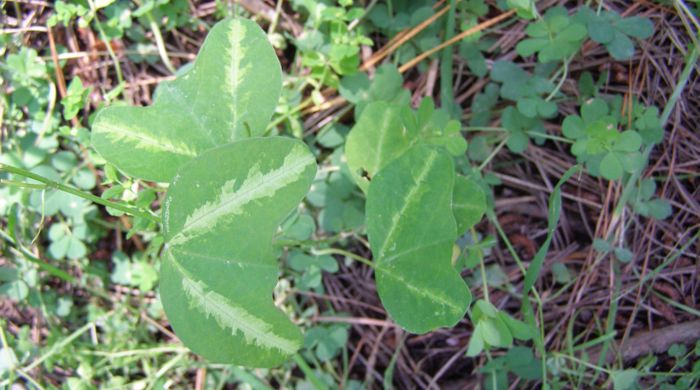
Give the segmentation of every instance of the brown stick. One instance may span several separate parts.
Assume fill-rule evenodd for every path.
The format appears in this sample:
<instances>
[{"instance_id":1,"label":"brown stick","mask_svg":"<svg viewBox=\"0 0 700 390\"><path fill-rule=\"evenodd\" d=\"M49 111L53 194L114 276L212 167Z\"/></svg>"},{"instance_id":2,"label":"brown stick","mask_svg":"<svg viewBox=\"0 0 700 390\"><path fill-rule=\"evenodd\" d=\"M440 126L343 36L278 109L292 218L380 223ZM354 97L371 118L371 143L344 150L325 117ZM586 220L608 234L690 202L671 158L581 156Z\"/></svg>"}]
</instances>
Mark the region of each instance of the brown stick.
<instances>
[{"instance_id":1,"label":"brown stick","mask_svg":"<svg viewBox=\"0 0 700 390\"><path fill-rule=\"evenodd\" d=\"M700 320L695 320L658 329L638 333L629 338L620 349L620 353L624 362L628 362L633 361L643 356L650 354L660 354L666 352L671 345L680 343L685 344L690 344L696 342L700 337ZM590 353L590 361L597 361L600 354L600 347L596 347ZM615 358L614 354L607 354L606 361L610 364Z\"/></svg>"},{"instance_id":2,"label":"brown stick","mask_svg":"<svg viewBox=\"0 0 700 390\"><path fill-rule=\"evenodd\" d=\"M468 36L476 33L492 26L513 15L516 11L511 10L468 29L455 36L449 40L419 55L399 68L399 72L403 73L411 68L424 59L433 54L463 39Z\"/></svg>"}]
</instances>

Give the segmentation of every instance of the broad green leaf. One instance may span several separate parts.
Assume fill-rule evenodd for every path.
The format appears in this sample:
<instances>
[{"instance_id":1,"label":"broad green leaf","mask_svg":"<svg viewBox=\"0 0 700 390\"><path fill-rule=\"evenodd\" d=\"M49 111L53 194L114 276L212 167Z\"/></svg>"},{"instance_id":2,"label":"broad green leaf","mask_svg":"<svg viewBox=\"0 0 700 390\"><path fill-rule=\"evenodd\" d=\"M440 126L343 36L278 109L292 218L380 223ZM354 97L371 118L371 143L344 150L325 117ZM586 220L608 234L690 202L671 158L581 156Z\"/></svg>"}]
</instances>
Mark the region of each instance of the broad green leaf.
<instances>
[{"instance_id":1,"label":"broad green leaf","mask_svg":"<svg viewBox=\"0 0 700 390\"><path fill-rule=\"evenodd\" d=\"M457 225L457 231L458 235L464 234L470 228L481 220L485 212L487 206L485 193L477 183L460 175L456 175L453 193L452 207Z\"/></svg>"},{"instance_id":2,"label":"broad green leaf","mask_svg":"<svg viewBox=\"0 0 700 390\"><path fill-rule=\"evenodd\" d=\"M94 121L92 143L104 158L131 176L154 181L170 181L182 165L206 150L248 137L262 135L277 104L281 86L281 72L278 60L262 29L252 20L226 20L217 24L208 35L191 69L172 82L161 84L152 107L113 106L102 110Z\"/></svg>"},{"instance_id":3,"label":"broad green leaf","mask_svg":"<svg viewBox=\"0 0 700 390\"><path fill-rule=\"evenodd\" d=\"M452 248L457 236L457 229L451 206L454 178L454 166L451 158L444 152L421 144L411 149L379 171L373 179L368 192L366 210L368 235L374 258L376 282L379 295L390 316L402 327L411 332L424 333L440 327L452 326L462 318L471 300L471 295L464 281L451 264Z\"/></svg>"},{"instance_id":4,"label":"broad green leaf","mask_svg":"<svg viewBox=\"0 0 700 390\"><path fill-rule=\"evenodd\" d=\"M402 154L418 141L418 134L414 131L409 130L403 123L401 119L402 110L401 106L392 105L383 101L379 101L368 104L359 119L347 137L345 152L348 166L357 184L363 191L367 192L370 180L386 165Z\"/></svg>"},{"instance_id":5,"label":"broad green leaf","mask_svg":"<svg viewBox=\"0 0 700 390\"><path fill-rule=\"evenodd\" d=\"M165 311L174 330L186 346L212 362L259 367L271 367L282 363L300 347L302 341L300 332L272 302L271 294L278 278L278 266L272 244L273 235L286 216L297 206L309 189L316 172L315 159L303 143L288 138L272 137L246 139L208 151L184 166L173 180L164 203L163 219L166 248L162 265L160 291Z\"/></svg>"}]
</instances>

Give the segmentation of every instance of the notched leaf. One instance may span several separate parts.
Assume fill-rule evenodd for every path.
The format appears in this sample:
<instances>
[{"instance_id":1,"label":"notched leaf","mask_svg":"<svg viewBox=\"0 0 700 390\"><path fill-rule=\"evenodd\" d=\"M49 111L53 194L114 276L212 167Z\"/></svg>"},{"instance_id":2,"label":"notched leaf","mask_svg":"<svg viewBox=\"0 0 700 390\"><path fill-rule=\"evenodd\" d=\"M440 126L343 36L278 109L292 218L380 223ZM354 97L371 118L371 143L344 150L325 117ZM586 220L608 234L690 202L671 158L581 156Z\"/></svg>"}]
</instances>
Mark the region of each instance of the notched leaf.
<instances>
[{"instance_id":1,"label":"notched leaf","mask_svg":"<svg viewBox=\"0 0 700 390\"><path fill-rule=\"evenodd\" d=\"M166 182L171 180L180 166L206 150L252 136L262 135L276 106L281 88L281 71L279 62L262 29L253 21L238 19L219 22L209 33L192 68L174 80L160 85L153 105L149 107L114 106L103 109L98 115L93 125L92 144L104 158L131 176L148 180Z\"/></svg>"},{"instance_id":2,"label":"notched leaf","mask_svg":"<svg viewBox=\"0 0 700 390\"><path fill-rule=\"evenodd\" d=\"M270 297L278 278L278 267L272 244L272 238L278 227L308 192L316 172L315 159L303 142L281 137L246 139L207 151L182 167L168 190L163 211L164 232L166 247L162 266L160 291L165 311L172 326L185 345L212 362L259 367L270 367L279 365L295 353L302 343L301 333L273 303Z\"/></svg>"},{"instance_id":3,"label":"notched leaf","mask_svg":"<svg viewBox=\"0 0 700 390\"><path fill-rule=\"evenodd\" d=\"M375 175L368 191L366 210L367 218L367 230L375 261L375 270L378 293L390 316L402 327L411 332L424 333L440 327L452 326L462 318L471 300L471 294L460 274L451 264L452 248L457 236L457 227L452 208L452 195L455 176L452 159L445 151L419 144L388 164Z\"/></svg>"}]
</instances>

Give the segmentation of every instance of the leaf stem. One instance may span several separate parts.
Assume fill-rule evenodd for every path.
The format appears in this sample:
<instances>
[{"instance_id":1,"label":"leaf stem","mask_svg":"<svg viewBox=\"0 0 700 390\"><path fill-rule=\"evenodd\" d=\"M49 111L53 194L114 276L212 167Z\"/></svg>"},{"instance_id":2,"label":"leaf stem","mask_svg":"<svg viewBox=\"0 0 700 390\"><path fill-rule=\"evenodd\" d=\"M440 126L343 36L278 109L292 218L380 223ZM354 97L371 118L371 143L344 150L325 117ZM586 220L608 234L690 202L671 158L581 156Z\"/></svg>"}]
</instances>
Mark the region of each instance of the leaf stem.
<instances>
[{"instance_id":1,"label":"leaf stem","mask_svg":"<svg viewBox=\"0 0 700 390\"><path fill-rule=\"evenodd\" d=\"M483 171L483 170L488 164L500 151L507 142L508 138L509 137L505 137L486 159L483 161L477 169L479 171Z\"/></svg>"},{"instance_id":2,"label":"leaf stem","mask_svg":"<svg viewBox=\"0 0 700 390\"><path fill-rule=\"evenodd\" d=\"M149 26L154 35L158 52L165 66L171 73L175 74L176 70L169 58L160 29L150 10L149 12L146 12L146 17L149 23Z\"/></svg>"},{"instance_id":3,"label":"leaf stem","mask_svg":"<svg viewBox=\"0 0 700 390\"><path fill-rule=\"evenodd\" d=\"M25 177L42 183L48 187L56 189L85 199L104 206L108 207L136 216L142 217L160 224L160 218L150 212L121 204L103 199L95 195L54 181L21 168L15 167L0 163L0 172L7 172Z\"/></svg>"},{"instance_id":4,"label":"leaf stem","mask_svg":"<svg viewBox=\"0 0 700 390\"><path fill-rule=\"evenodd\" d=\"M315 373L300 354L294 354L293 358L295 362L304 374L306 378L311 382L316 389L321 390L328 390L328 387L319 379Z\"/></svg>"},{"instance_id":5,"label":"leaf stem","mask_svg":"<svg viewBox=\"0 0 700 390\"><path fill-rule=\"evenodd\" d=\"M486 271L485 264L482 253L480 247L477 247L479 261L482 281L482 288L485 301L490 302ZM473 242L477 242L478 240L477 234L475 228L470 228Z\"/></svg>"},{"instance_id":6,"label":"leaf stem","mask_svg":"<svg viewBox=\"0 0 700 390\"><path fill-rule=\"evenodd\" d=\"M370 260L364 257L358 255L351 252L336 248L332 248L316 249L312 248L310 252L314 255L318 256L332 254L345 255L343 256L349 257L362 263L372 268L375 268L375 264Z\"/></svg>"}]
</instances>

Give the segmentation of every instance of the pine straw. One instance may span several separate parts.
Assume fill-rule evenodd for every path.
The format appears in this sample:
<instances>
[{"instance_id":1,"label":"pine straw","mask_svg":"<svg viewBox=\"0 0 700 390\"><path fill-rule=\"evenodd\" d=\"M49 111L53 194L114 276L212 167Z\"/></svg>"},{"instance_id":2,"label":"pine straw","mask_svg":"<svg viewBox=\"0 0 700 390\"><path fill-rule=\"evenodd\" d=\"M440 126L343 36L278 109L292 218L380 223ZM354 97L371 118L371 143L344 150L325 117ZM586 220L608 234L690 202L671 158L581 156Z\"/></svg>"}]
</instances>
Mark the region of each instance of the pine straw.
<instances>
[{"instance_id":1,"label":"pine straw","mask_svg":"<svg viewBox=\"0 0 700 390\"><path fill-rule=\"evenodd\" d=\"M699 310L700 284L698 280L700 245L695 241L662 271L651 274L699 232L700 212L697 171L700 160L700 136L696 130L700 114L700 81L692 76L667 122L664 142L653 150L651 166L643 176L660 178L657 195L672 201L674 214L664 222L644 218L626 211L618 222L611 215L622 190L620 185L584 175L565 186L562 218L537 286L543 299L547 350L555 351L567 348L566 331L568 325L581 344L602 335L615 283L620 281L622 293L614 326L617 341L645 331L658 331L655 336L668 336L669 326L694 321L694 316L665 302L659 295ZM480 381L479 368L485 364L485 358L464 358L472 327L466 318L452 329L443 329L424 335L408 335L390 321L378 299L371 269L357 264L323 276L327 295L303 294L306 300L338 312L349 313L349 317L318 317L317 322L342 322L350 325L351 337L348 345L350 378L366 381L371 388L380 388L393 355L398 352L393 381L398 388L474 388ZM684 66L684 57L693 43L677 11L648 2L605 1L605 6L627 15L649 16L656 26L655 35L642 44L633 61L614 63L602 47L590 42L570 66L571 77L563 86L563 93L577 95L576 80L581 72L590 71L596 76L607 70L610 76L602 92L637 97L647 104L665 108ZM555 182L575 161L566 145L550 142L542 146L531 145L521 157L502 150L488 170L499 177L503 184L495 188L498 219L525 261L529 261L546 235L547 200ZM114 67L104 44L91 29L55 28L56 42L67 47L76 56L64 65L65 78L80 76L84 83L95 87L84 118L101 103L102 93L117 86ZM118 54L127 84L126 95L134 104L150 104L154 85L171 77L160 61L151 64L130 62L124 54L125 42L115 41L110 43ZM6 28L29 28L24 42L47 53L48 39L44 30L31 31L31 26L44 27L48 9L44 2L34 1L17 5L22 15L7 16ZM205 30L187 31L183 29L165 34L166 48L175 67L192 60L205 35ZM635 253L634 259L623 267L616 281L610 257L597 258L591 246L592 241L609 233ZM455 59L455 94L468 115L472 99L488 82L470 75L460 57ZM505 59L521 61L513 49L524 34L524 21L491 33L499 39L490 50L489 60ZM413 69L404 76L415 97L437 96L435 79L438 67L430 66L425 74ZM506 273L516 292L522 288L522 277L509 253L499 246L486 260L488 265L498 264ZM556 284L550 270L553 262L565 263L576 276L576 283L562 294L554 295L561 286ZM520 299L499 289L490 294L496 306L517 314ZM335 108L305 117L306 131L311 131L339 111ZM192 4L193 13L210 21L214 1ZM288 8L279 27L298 33L300 25ZM497 236L493 226L485 222L477 227L481 233ZM271 6L258 2L253 10L265 18ZM563 3L573 8L575 1L540 1L540 8ZM285 70L298 67L283 53L279 53ZM575 113L575 105L562 105L563 114ZM358 244L356 252L369 257L369 250ZM547 128L553 134L561 133L558 124ZM243 5L252 9L254 2L244 1ZM476 296L482 295L479 288L472 288Z\"/></svg>"}]
</instances>

